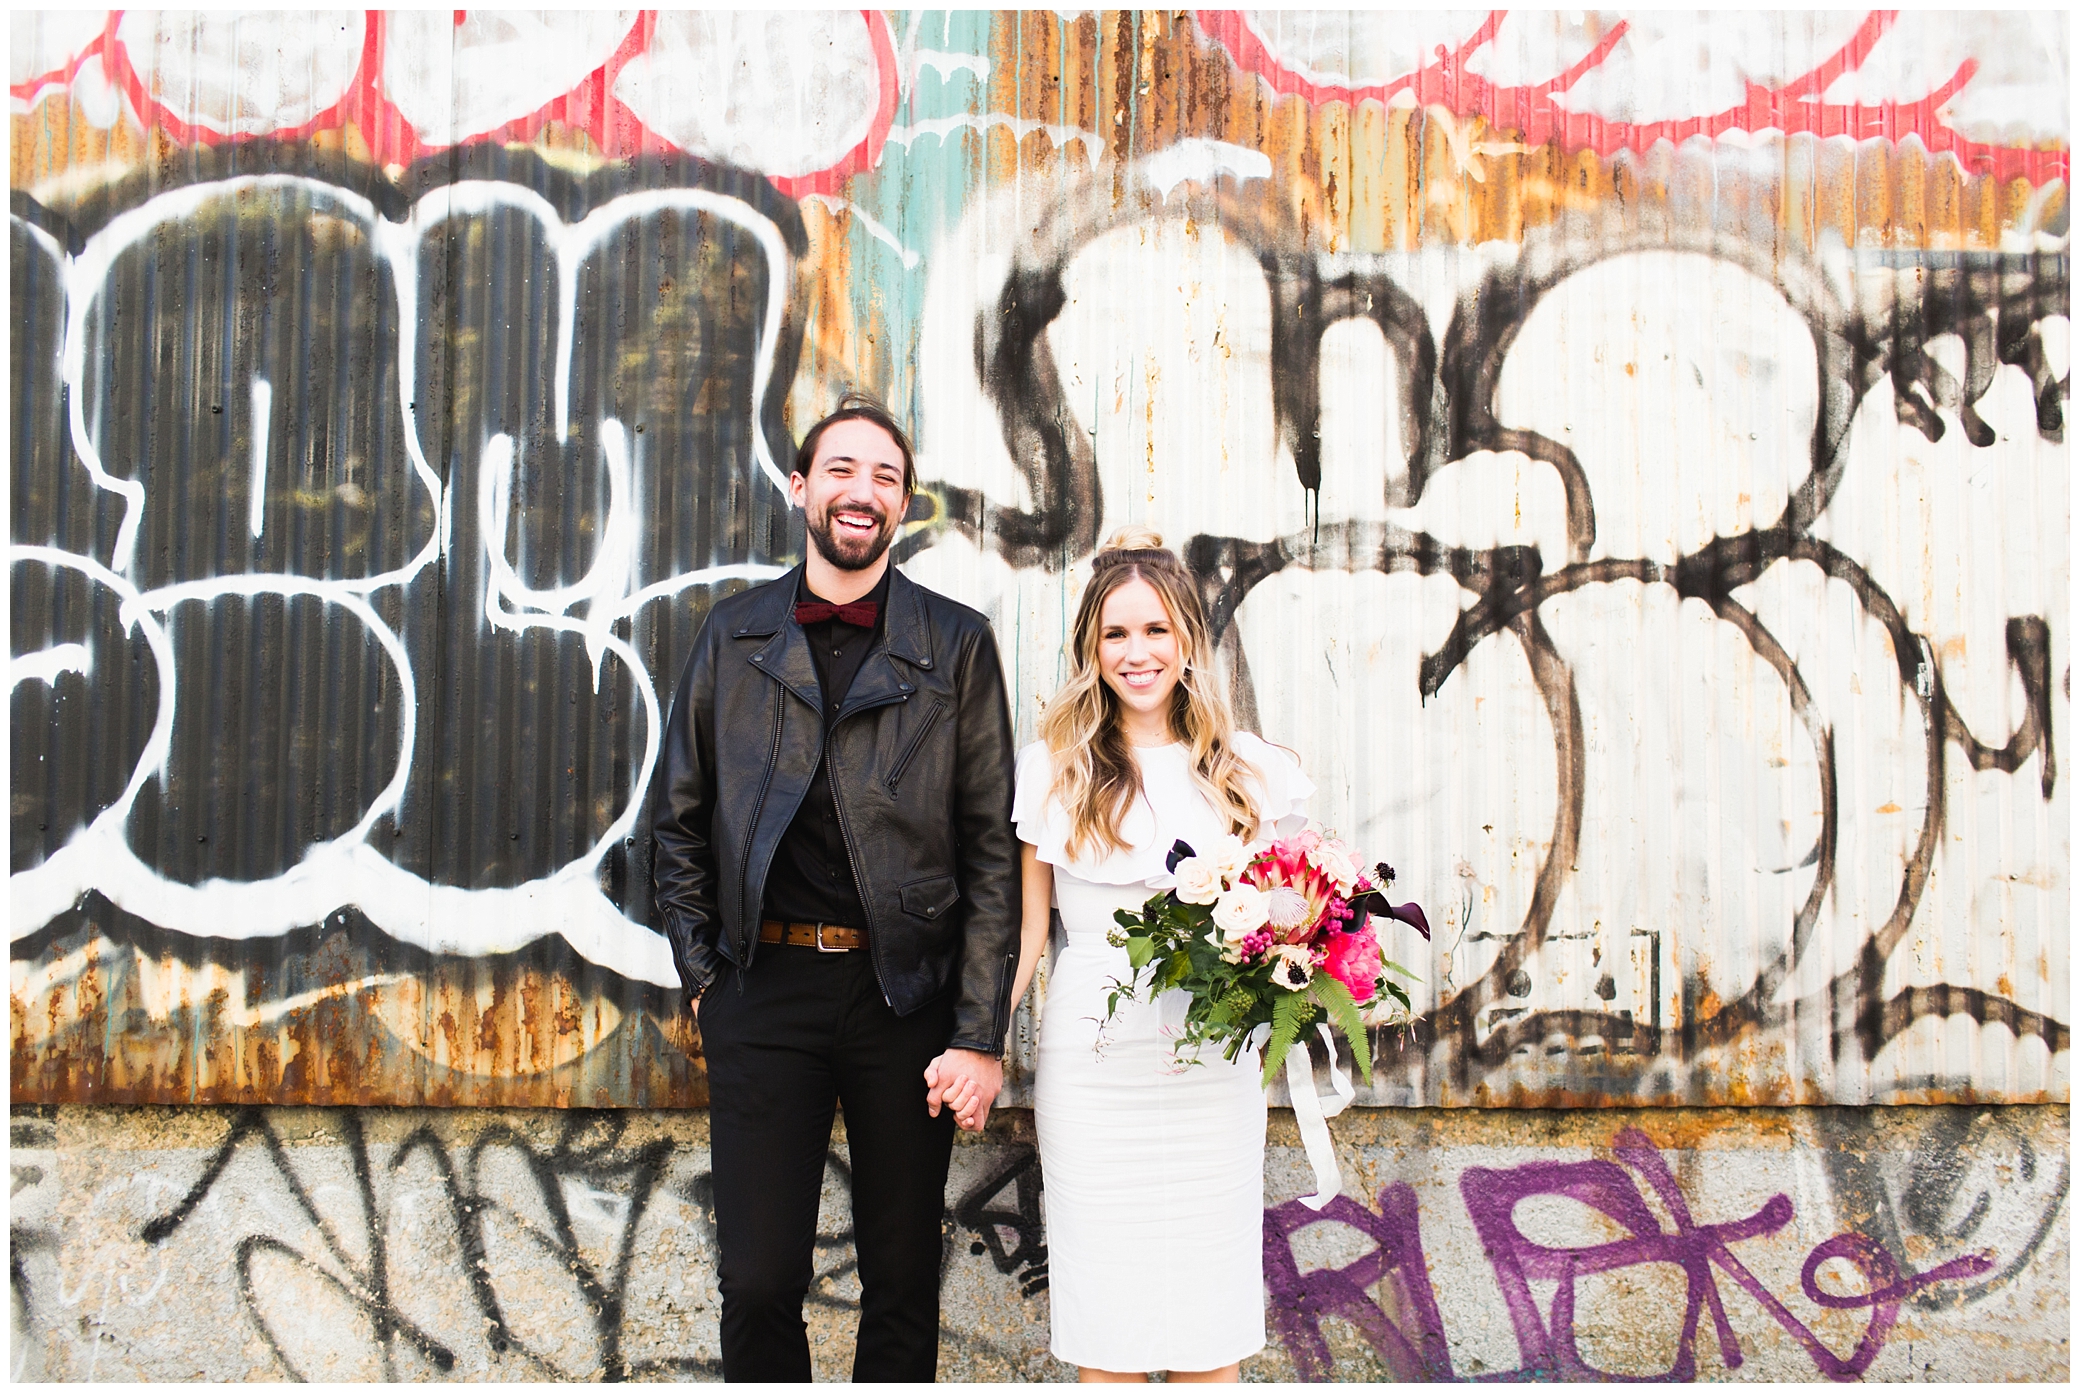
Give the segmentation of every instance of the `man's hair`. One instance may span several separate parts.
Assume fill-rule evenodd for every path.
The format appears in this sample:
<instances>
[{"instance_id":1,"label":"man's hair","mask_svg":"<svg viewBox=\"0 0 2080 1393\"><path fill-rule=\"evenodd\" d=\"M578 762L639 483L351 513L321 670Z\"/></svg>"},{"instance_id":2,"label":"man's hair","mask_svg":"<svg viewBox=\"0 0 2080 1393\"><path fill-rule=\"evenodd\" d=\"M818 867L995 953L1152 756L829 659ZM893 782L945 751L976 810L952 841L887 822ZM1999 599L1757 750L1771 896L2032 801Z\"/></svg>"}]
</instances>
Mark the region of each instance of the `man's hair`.
<instances>
[{"instance_id":1,"label":"man's hair","mask_svg":"<svg viewBox=\"0 0 2080 1393\"><path fill-rule=\"evenodd\" d=\"M876 397L860 390L849 390L843 394L834 410L811 427L798 448L793 472L808 478L822 434L832 425L846 420L865 420L885 430L897 444L904 463L904 486L906 497L915 494L916 482L913 450L908 436L885 405Z\"/></svg>"}]
</instances>

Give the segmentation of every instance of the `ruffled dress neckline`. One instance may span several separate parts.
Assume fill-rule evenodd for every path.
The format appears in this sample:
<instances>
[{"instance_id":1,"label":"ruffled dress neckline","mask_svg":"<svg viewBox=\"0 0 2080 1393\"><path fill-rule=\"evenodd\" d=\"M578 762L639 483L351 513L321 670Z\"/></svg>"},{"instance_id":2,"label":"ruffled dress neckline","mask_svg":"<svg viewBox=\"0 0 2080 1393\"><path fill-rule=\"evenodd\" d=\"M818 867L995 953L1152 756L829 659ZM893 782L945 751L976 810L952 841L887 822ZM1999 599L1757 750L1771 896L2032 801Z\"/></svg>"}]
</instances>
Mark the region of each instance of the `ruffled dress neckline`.
<instances>
[{"instance_id":1,"label":"ruffled dress neckline","mask_svg":"<svg viewBox=\"0 0 2080 1393\"><path fill-rule=\"evenodd\" d=\"M1063 872L1096 884L1137 885L1167 874L1167 853L1178 839L1199 848L1228 830L1193 781L1185 743L1133 747L1142 772L1143 792L1124 817L1120 831L1126 847L1101 854L1087 846L1077 858L1068 854L1068 817L1052 795L1052 758L1045 743L1036 741L1020 752L1013 817L1020 839L1036 848L1039 858ZM1237 732L1234 749L1253 769L1252 792L1266 822L1259 837L1285 835L1305 824L1305 801L1315 790L1290 753L1246 732Z\"/></svg>"}]
</instances>

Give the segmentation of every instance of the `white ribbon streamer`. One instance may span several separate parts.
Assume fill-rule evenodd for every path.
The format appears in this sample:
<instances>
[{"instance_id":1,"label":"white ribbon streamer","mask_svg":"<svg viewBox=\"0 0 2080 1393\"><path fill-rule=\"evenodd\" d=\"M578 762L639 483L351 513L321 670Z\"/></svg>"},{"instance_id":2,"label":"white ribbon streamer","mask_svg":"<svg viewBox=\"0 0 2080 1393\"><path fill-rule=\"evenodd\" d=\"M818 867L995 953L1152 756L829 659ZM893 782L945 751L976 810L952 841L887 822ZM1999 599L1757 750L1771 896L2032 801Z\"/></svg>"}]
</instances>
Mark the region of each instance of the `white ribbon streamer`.
<instances>
[{"instance_id":1,"label":"white ribbon streamer","mask_svg":"<svg viewBox=\"0 0 2080 1393\"><path fill-rule=\"evenodd\" d=\"M1342 1112L1354 1100L1355 1090L1349 1078L1338 1066L1335 1040L1327 1023L1317 1025L1326 1047L1334 1097L1316 1095L1310 1053L1306 1039L1297 1040L1284 1058L1290 1100L1306 1154L1314 1170L1317 1193L1301 1197L1300 1202L1318 1212L1341 1191L1341 1177L1326 1119Z\"/></svg>"}]
</instances>

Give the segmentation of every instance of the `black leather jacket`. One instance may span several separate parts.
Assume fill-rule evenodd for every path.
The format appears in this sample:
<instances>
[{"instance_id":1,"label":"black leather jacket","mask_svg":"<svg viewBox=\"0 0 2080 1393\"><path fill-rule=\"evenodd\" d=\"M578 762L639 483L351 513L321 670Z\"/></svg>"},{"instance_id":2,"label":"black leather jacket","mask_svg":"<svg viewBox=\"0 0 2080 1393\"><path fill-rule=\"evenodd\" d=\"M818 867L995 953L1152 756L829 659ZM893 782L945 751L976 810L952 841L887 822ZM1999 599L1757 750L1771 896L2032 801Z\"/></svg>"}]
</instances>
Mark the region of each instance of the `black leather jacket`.
<instances>
[{"instance_id":1,"label":"black leather jacket","mask_svg":"<svg viewBox=\"0 0 2080 1393\"><path fill-rule=\"evenodd\" d=\"M908 580L899 571L891 577L882 642L868 654L832 727L830 784L867 917L868 947L886 1000L901 1015L932 1001L958 973L953 1047L1000 1054L1007 1034L1019 946L1019 863L1011 815L1015 755L997 644L982 614ZM806 636L791 614L800 568L718 603L705 620L681 678L666 729L653 811L655 903L683 982L697 996L728 962L748 967L755 957L767 869L815 773L825 742L818 679Z\"/></svg>"}]
</instances>

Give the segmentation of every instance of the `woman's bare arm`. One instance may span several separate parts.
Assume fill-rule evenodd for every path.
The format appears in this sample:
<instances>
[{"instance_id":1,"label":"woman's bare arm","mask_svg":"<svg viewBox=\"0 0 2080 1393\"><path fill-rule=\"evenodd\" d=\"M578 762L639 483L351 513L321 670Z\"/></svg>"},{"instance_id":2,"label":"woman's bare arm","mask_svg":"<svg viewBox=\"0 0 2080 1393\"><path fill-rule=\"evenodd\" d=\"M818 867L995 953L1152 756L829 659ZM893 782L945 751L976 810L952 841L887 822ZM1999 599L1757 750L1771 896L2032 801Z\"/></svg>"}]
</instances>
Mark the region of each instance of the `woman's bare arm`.
<instances>
[{"instance_id":1,"label":"woman's bare arm","mask_svg":"<svg viewBox=\"0 0 2080 1393\"><path fill-rule=\"evenodd\" d=\"M1053 885L1052 866L1038 858L1036 847L1021 842L1022 924L1020 957L1014 984L1013 1003L1021 1002L1036 970L1039 956L1046 946L1051 922Z\"/></svg>"},{"instance_id":2,"label":"woman's bare arm","mask_svg":"<svg viewBox=\"0 0 2080 1393\"><path fill-rule=\"evenodd\" d=\"M1036 969L1039 956L1046 946L1051 920L1052 898L1052 867L1038 859L1036 848L1021 842L1021 945L1012 998L1015 1007L1022 1000ZM940 1079L935 1065L926 1070L926 1083L934 1090L933 1101L953 1107L958 1124L965 1130L980 1130L988 1115L977 1094L965 1081L954 1081L939 1095Z\"/></svg>"}]
</instances>

